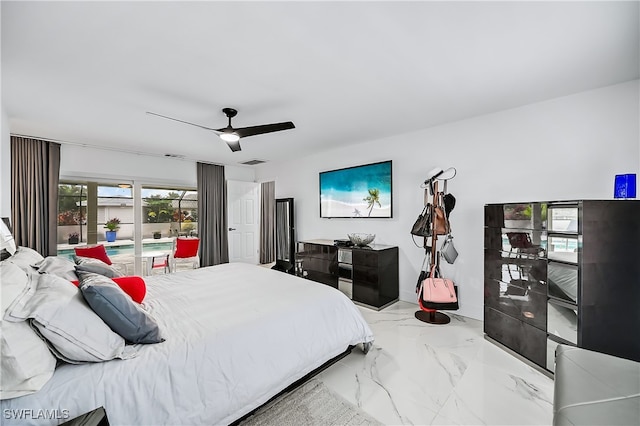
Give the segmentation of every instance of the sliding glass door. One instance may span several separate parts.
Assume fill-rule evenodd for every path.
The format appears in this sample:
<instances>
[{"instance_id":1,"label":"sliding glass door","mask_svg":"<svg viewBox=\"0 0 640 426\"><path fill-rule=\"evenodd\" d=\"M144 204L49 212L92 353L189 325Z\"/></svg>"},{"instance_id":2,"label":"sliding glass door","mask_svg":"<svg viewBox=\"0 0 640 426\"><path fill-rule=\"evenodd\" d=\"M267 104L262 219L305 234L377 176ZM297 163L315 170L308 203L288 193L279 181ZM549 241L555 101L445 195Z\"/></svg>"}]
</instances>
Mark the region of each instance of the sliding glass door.
<instances>
[{"instance_id":1,"label":"sliding glass door","mask_svg":"<svg viewBox=\"0 0 640 426\"><path fill-rule=\"evenodd\" d=\"M141 185L138 192L134 191L134 183L118 183L62 181L59 186L58 211L58 254L72 258L76 246L104 244L111 259L122 263L135 265L135 253L170 251L173 238L184 235L197 236L198 226L197 191L191 188L162 187ZM136 232L138 226L142 231L137 239ZM134 196L139 193L139 200Z\"/></svg>"}]
</instances>

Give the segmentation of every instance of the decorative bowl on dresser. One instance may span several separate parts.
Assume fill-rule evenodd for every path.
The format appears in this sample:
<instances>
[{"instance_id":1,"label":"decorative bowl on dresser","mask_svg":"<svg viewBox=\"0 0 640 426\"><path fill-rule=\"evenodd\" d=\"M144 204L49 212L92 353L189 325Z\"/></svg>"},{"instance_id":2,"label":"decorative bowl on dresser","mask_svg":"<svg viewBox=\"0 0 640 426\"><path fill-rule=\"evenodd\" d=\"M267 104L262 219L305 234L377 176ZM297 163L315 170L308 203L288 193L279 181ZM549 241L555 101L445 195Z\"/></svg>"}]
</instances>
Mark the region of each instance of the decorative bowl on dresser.
<instances>
[{"instance_id":1,"label":"decorative bowl on dresser","mask_svg":"<svg viewBox=\"0 0 640 426\"><path fill-rule=\"evenodd\" d=\"M375 238L375 234L361 233L351 233L347 235L349 239L354 245L362 247L366 246L373 242Z\"/></svg>"}]
</instances>

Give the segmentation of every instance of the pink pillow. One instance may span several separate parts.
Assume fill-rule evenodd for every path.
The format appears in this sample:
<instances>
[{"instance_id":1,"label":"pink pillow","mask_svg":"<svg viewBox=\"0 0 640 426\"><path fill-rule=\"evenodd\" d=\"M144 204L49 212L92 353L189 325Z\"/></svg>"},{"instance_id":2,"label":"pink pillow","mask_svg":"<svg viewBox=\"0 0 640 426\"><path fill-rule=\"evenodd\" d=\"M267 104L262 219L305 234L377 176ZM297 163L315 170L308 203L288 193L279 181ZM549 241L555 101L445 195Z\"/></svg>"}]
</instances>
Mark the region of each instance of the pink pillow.
<instances>
[{"instance_id":1,"label":"pink pillow","mask_svg":"<svg viewBox=\"0 0 640 426\"><path fill-rule=\"evenodd\" d=\"M137 303L142 303L146 294L146 284L143 278L138 276L126 276L122 277L117 277L111 278L115 283ZM79 282L80 281L76 280L71 281L74 285L79 286Z\"/></svg>"},{"instance_id":2,"label":"pink pillow","mask_svg":"<svg viewBox=\"0 0 640 426\"><path fill-rule=\"evenodd\" d=\"M87 257L101 260L108 265L112 265L112 263L106 252L104 245L95 245L97 246L85 247L80 247L74 248L76 255L82 257Z\"/></svg>"}]
</instances>

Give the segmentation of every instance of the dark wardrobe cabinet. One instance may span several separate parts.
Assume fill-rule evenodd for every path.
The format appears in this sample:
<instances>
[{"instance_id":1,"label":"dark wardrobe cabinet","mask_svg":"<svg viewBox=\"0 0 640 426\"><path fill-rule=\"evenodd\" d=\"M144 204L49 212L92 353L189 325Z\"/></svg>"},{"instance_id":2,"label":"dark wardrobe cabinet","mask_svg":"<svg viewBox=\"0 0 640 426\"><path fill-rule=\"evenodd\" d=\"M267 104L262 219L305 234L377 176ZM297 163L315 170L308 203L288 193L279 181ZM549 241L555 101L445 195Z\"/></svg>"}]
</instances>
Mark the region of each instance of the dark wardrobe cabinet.
<instances>
[{"instance_id":1,"label":"dark wardrobe cabinet","mask_svg":"<svg viewBox=\"0 0 640 426\"><path fill-rule=\"evenodd\" d=\"M484 284L484 331L488 337L549 371L553 371L555 348L560 342L633 360L640 361L640 341L637 337L640 322L640 200L578 200L569 201L492 204L485 205Z\"/></svg>"}]
</instances>

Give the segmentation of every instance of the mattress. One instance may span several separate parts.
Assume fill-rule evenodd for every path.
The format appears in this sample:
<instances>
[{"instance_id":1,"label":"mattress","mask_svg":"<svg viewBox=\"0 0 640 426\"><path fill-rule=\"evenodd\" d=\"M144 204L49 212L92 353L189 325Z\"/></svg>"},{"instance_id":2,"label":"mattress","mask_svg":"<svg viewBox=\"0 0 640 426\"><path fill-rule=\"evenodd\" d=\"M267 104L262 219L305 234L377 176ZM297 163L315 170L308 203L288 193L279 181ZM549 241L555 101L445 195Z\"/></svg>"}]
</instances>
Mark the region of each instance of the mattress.
<instances>
[{"instance_id":1,"label":"mattress","mask_svg":"<svg viewBox=\"0 0 640 426\"><path fill-rule=\"evenodd\" d=\"M349 346L373 341L372 331L354 304L342 293L331 287L262 267L240 263L231 263L179 273L147 277L147 295L143 303L159 324L166 341L158 344L136 346L138 354L132 359L80 365L65 364L58 367L52 379L39 391L31 395L2 401L3 424L27 424L46 425L57 424L102 406L106 409L110 423L114 425L205 424L227 424L252 411L288 386L346 350Z\"/></svg>"}]
</instances>

